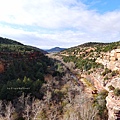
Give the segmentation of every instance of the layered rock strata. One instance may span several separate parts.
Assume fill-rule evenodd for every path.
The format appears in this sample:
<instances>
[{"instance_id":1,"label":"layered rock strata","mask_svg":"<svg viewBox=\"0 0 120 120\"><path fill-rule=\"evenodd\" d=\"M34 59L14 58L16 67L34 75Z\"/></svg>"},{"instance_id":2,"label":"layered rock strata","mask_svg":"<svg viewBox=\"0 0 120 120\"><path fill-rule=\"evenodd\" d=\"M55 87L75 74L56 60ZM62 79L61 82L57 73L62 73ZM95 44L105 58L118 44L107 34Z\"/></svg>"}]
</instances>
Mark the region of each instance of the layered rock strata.
<instances>
[{"instance_id":1,"label":"layered rock strata","mask_svg":"<svg viewBox=\"0 0 120 120\"><path fill-rule=\"evenodd\" d=\"M106 98L106 102L107 102L106 106L108 110L108 116L109 116L108 120L120 120L120 96L115 96L112 90L111 92L109 89L110 84L111 85L115 88L119 88L120 90L120 77L119 75L117 76L114 78L114 77L107 81L107 84L105 86L100 82L101 85L104 86L105 89L109 92L107 97ZM100 57L98 58L97 58L96 62L103 64L104 66L105 67L113 71L115 70L120 71L120 49L115 49L110 52L105 53L101 53ZM99 83L99 80L98 81Z\"/></svg>"},{"instance_id":2,"label":"layered rock strata","mask_svg":"<svg viewBox=\"0 0 120 120\"><path fill-rule=\"evenodd\" d=\"M105 53L101 53L100 57L98 58L97 58L96 62L101 63L106 67L112 70L112 71L116 70L120 70L120 49L115 49L110 52Z\"/></svg>"}]
</instances>

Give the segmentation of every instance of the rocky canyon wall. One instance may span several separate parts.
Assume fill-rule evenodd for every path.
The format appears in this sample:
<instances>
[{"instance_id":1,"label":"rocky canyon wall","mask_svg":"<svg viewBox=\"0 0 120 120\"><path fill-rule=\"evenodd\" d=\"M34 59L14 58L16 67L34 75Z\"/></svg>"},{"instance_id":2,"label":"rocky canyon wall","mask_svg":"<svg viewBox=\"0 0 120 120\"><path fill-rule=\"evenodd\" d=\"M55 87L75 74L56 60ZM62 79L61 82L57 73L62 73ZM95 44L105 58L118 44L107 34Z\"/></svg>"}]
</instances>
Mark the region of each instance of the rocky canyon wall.
<instances>
[{"instance_id":1,"label":"rocky canyon wall","mask_svg":"<svg viewBox=\"0 0 120 120\"><path fill-rule=\"evenodd\" d=\"M109 86L111 85L115 88L119 88L120 90L120 75L113 77L107 81L106 85L103 84L103 79L99 77L101 76L96 74L94 74L94 79L96 79L99 84L100 85L105 88L108 92L108 96L106 98L106 102L107 102L106 106L108 110L108 116L109 116L108 120L120 120L120 96L116 96L112 90L109 90ZM115 71L117 70L120 74L120 49L115 49L111 51L106 53L101 53L100 57L98 58L97 58L96 62L99 63L103 64L105 68L107 68L111 70L111 71Z\"/></svg>"}]
</instances>

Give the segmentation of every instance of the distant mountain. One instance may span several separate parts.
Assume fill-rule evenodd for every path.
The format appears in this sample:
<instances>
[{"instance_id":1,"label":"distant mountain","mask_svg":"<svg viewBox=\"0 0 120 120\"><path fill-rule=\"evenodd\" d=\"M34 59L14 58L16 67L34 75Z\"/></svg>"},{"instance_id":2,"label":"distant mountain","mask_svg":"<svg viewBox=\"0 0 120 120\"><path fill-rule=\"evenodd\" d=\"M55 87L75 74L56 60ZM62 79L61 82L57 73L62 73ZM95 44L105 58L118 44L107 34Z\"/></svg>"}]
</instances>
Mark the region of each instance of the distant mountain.
<instances>
[{"instance_id":1,"label":"distant mountain","mask_svg":"<svg viewBox=\"0 0 120 120\"><path fill-rule=\"evenodd\" d=\"M51 53L60 52L66 49L66 48L55 47L53 48L52 48L48 50L45 50L49 53Z\"/></svg>"}]
</instances>

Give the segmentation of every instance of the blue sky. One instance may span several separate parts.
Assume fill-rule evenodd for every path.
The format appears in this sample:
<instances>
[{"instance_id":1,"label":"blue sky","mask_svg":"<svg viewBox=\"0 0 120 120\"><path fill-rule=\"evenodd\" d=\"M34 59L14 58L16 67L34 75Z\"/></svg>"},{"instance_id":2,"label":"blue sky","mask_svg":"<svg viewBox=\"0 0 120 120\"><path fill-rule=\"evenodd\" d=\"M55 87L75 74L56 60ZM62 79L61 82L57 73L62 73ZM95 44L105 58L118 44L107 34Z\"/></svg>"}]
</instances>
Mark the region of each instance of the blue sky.
<instances>
[{"instance_id":1,"label":"blue sky","mask_svg":"<svg viewBox=\"0 0 120 120\"><path fill-rule=\"evenodd\" d=\"M0 36L13 39L28 45L32 45L43 49L48 49L57 46L62 47L66 47L66 48L75 46L87 42L111 42L120 40L120 0L9 0L5 0L3 1L1 0L0 9Z\"/></svg>"},{"instance_id":2,"label":"blue sky","mask_svg":"<svg viewBox=\"0 0 120 120\"><path fill-rule=\"evenodd\" d=\"M83 3L89 6L90 9L96 9L98 12L103 14L103 13L112 11L116 10L120 10L120 1L118 0L83 0Z\"/></svg>"}]
</instances>

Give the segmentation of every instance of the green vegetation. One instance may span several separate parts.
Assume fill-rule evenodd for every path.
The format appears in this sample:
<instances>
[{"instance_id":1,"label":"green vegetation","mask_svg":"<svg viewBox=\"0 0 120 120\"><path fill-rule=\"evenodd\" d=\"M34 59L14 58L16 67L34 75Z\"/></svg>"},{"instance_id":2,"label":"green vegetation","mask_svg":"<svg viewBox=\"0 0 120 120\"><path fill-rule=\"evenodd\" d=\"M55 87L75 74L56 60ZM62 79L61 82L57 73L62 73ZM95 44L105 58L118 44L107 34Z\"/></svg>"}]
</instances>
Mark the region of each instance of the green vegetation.
<instances>
[{"instance_id":1,"label":"green vegetation","mask_svg":"<svg viewBox=\"0 0 120 120\"><path fill-rule=\"evenodd\" d=\"M111 69L105 68L101 75L104 76L104 82L110 78L111 78L119 74L119 71L116 70L114 71L109 70Z\"/></svg>"},{"instance_id":2,"label":"green vegetation","mask_svg":"<svg viewBox=\"0 0 120 120\"><path fill-rule=\"evenodd\" d=\"M9 39L0 37L0 46L1 44L5 44L8 45L6 44L17 45L24 45L16 41Z\"/></svg>"},{"instance_id":3,"label":"green vegetation","mask_svg":"<svg viewBox=\"0 0 120 120\"><path fill-rule=\"evenodd\" d=\"M112 71L111 75L113 76L111 77L118 75L119 73L119 71L115 70L116 71Z\"/></svg>"},{"instance_id":4,"label":"green vegetation","mask_svg":"<svg viewBox=\"0 0 120 120\"><path fill-rule=\"evenodd\" d=\"M90 59L92 60L88 59L81 59L77 61L76 66L78 68L82 70L88 71L89 70L93 68L99 67L101 65L97 63L96 64L95 60Z\"/></svg>"},{"instance_id":5,"label":"green vegetation","mask_svg":"<svg viewBox=\"0 0 120 120\"><path fill-rule=\"evenodd\" d=\"M107 76L104 77L104 82L110 78Z\"/></svg>"},{"instance_id":6,"label":"green vegetation","mask_svg":"<svg viewBox=\"0 0 120 120\"><path fill-rule=\"evenodd\" d=\"M116 96L120 96L120 89L119 88L115 88L114 91L114 93Z\"/></svg>"},{"instance_id":7,"label":"green vegetation","mask_svg":"<svg viewBox=\"0 0 120 120\"><path fill-rule=\"evenodd\" d=\"M84 59L81 57L77 58L79 57L73 56L66 56L68 57L64 56L63 58L64 62L74 62L75 63L75 67L81 70L81 71L85 70L83 71L87 71L91 69L102 67L102 65L95 62L95 59L90 59L86 58Z\"/></svg>"},{"instance_id":8,"label":"green vegetation","mask_svg":"<svg viewBox=\"0 0 120 120\"><path fill-rule=\"evenodd\" d=\"M107 87L110 89L108 90L114 90L115 88L111 85Z\"/></svg>"},{"instance_id":9,"label":"green vegetation","mask_svg":"<svg viewBox=\"0 0 120 120\"><path fill-rule=\"evenodd\" d=\"M93 68L95 68L104 67L100 64L98 64L95 62L98 57L99 57L101 52L107 52L117 48L120 46L120 42L107 43L103 43L89 42L90 43L86 43L72 48L65 50L61 53L66 54L67 54L67 56L63 56L64 63L65 62L74 62L76 64L76 68L78 68L82 70L83 72L83 70L87 71ZM109 72L111 71L106 70L103 74L103 76ZM117 73L115 73L113 71L112 76L113 76ZM92 46L92 50L91 48Z\"/></svg>"},{"instance_id":10,"label":"green vegetation","mask_svg":"<svg viewBox=\"0 0 120 120\"><path fill-rule=\"evenodd\" d=\"M1 44L0 47L0 51L3 52L18 52L22 54L24 54L24 52L32 52L36 51L36 49L31 47L31 46L20 45L16 44Z\"/></svg>"},{"instance_id":11,"label":"green vegetation","mask_svg":"<svg viewBox=\"0 0 120 120\"><path fill-rule=\"evenodd\" d=\"M63 51L62 53L68 55L66 56L63 55L62 57L63 57L64 62L74 62L76 66L76 68L77 68L83 71L83 70L87 71L91 69L102 67L103 69L103 65L99 64L95 62L98 57L100 57L100 53L102 52L106 52L111 51L111 50L116 48L120 46L120 42L106 43L95 43L89 42L91 43L86 43L79 46L68 49ZM107 72L111 72L106 70L103 74L104 77L106 73L107 75ZM112 73L113 77L115 73Z\"/></svg>"},{"instance_id":12,"label":"green vegetation","mask_svg":"<svg viewBox=\"0 0 120 120\"><path fill-rule=\"evenodd\" d=\"M112 71L106 68L101 64L96 63L97 58L100 57L100 52L106 52L118 47L120 44L119 42L115 43L91 43L93 42L88 43L75 47L65 50L59 53L58 59L50 59L43 54L39 49L29 46L24 45L18 42L7 39L0 38L0 62L1 68L0 79L0 98L3 103L1 107L7 114L5 104L10 100L13 108L15 108L14 114L18 115L15 119L23 120L28 118L24 115L29 115L29 119L33 119L35 111L37 113L36 116L39 119L75 119L77 115L78 119L90 119L90 116L95 119L108 120L108 112L106 106L106 97L108 94L108 92L104 90L98 93L98 92L94 86L93 80L99 73L104 80L105 85L108 79L115 76L119 74L119 71ZM115 89L111 84L108 88L113 91L116 96L120 96L120 89L118 88ZM4 113L1 113L0 115L4 117ZM64 114L69 116L67 117L63 116ZM91 92L91 93L88 97L87 95ZM4 70L2 67L4 65ZM63 62L61 59L62 56ZM75 118L72 117L75 116Z\"/></svg>"},{"instance_id":13,"label":"green vegetation","mask_svg":"<svg viewBox=\"0 0 120 120\"><path fill-rule=\"evenodd\" d=\"M5 39L0 39L0 61L4 64L4 68L5 66L4 72L0 73L0 99L8 100L12 100L17 97L21 96L23 92L26 94L30 93L34 96L38 98L42 98L42 94L40 91L40 89L43 83L45 83L44 79L44 75L48 72L47 70L47 66L52 66L50 65L54 63L40 51L35 48L28 46L22 45L22 44L11 40Z\"/></svg>"},{"instance_id":14,"label":"green vegetation","mask_svg":"<svg viewBox=\"0 0 120 120\"><path fill-rule=\"evenodd\" d=\"M101 74L104 76L109 73L111 73L111 70L107 68L105 68L104 72Z\"/></svg>"},{"instance_id":15,"label":"green vegetation","mask_svg":"<svg viewBox=\"0 0 120 120\"><path fill-rule=\"evenodd\" d=\"M108 120L107 108L106 107L106 98L108 94L109 93L105 90L102 91L98 93L98 96L97 94L94 104L95 102L95 107L96 105L99 111L99 113L98 113L101 119Z\"/></svg>"},{"instance_id":16,"label":"green vegetation","mask_svg":"<svg viewBox=\"0 0 120 120\"><path fill-rule=\"evenodd\" d=\"M19 79L13 81L9 81L1 87L0 98L0 99L4 100L2 99L7 100L12 100L16 98L17 97L21 96L23 92L26 94L31 93L31 95L37 97L37 98L41 98L42 97L42 93L40 93L39 90L41 87L43 83L43 81L39 80L39 79L35 81L32 80L26 77L25 76L23 80ZM39 91L39 94L36 93L38 93Z\"/></svg>"},{"instance_id":17,"label":"green vegetation","mask_svg":"<svg viewBox=\"0 0 120 120\"><path fill-rule=\"evenodd\" d=\"M99 46L96 46L96 50L95 51L99 53L102 52L107 52L117 48L120 46L120 42L119 41L117 42L108 43L101 45L100 43Z\"/></svg>"},{"instance_id":18,"label":"green vegetation","mask_svg":"<svg viewBox=\"0 0 120 120\"><path fill-rule=\"evenodd\" d=\"M119 45L120 47L120 42L114 42L112 43L111 43L101 49L103 50L101 51L105 52L110 51L117 48Z\"/></svg>"}]
</instances>

